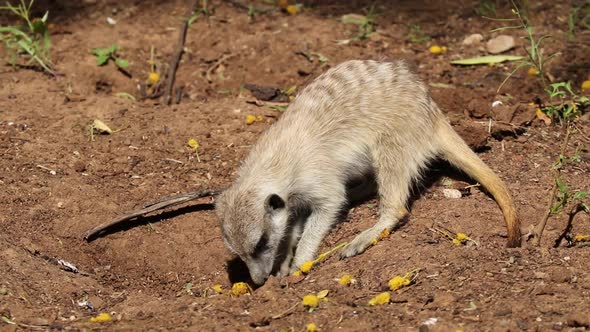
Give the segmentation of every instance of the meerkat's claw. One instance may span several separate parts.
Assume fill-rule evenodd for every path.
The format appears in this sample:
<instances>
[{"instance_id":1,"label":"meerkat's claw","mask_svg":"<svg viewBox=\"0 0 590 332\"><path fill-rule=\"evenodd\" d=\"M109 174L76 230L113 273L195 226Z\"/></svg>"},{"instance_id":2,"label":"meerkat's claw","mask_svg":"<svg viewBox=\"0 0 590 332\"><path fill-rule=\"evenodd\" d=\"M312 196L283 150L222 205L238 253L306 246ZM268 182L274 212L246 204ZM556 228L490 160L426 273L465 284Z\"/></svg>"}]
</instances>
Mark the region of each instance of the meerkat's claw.
<instances>
[{"instance_id":1,"label":"meerkat's claw","mask_svg":"<svg viewBox=\"0 0 590 332\"><path fill-rule=\"evenodd\" d=\"M369 229L360 234L350 243L344 247L340 255L341 259L344 259L355 256L364 252L371 244L373 239L371 230Z\"/></svg>"}]
</instances>

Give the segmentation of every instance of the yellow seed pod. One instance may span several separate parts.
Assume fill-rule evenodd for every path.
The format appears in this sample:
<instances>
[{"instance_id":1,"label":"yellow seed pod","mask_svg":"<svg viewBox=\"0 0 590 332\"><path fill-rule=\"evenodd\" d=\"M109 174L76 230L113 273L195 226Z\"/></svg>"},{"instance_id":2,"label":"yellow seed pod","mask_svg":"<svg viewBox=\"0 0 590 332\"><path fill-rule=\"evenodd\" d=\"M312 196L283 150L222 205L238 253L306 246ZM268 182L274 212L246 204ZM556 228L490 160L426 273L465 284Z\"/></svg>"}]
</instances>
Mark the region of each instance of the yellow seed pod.
<instances>
[{"instance_id":1,"label":"yellow seed pod","mask_svg":"<svg viewBox=\"0 0 590 332\"><path fill-rule=\"evenodd\" d=\"M154 72L150 72L148 76L147 83L148 85L152 85L158 83L160 80L160 76L158 73Z\"/></svg>"},{"instance_id":2,"label":"yellow seed pod","mask_svg":"<svg viewBox=\"0 0 590 332\"><path fill-rule=\"evenodd\" d=\"M433 54L440 54L444 51L443 50L440 46L436 45L434 45L429 48L429 52Z\"/></svg>"},{"instance_id":3,"label":"yellow seed pod","mask_svg":"<svg viewBox=\"0 0 590 332\"><path fill-rule=\"evenodd\" d=\"M223 292L222 287L220 284L215 284L217 285L213 285L211 288L218 293L222 293Z\"/></svg>"},{"instance_id":4,"label":"yellow seed pod","mask_svg":"<svg viewBox=\"0 0 590 332\"><path fill-rule=\"evenodd\" d=\"M350 275L347 274L342 276L338 279L338 283L341 285L345 286L349 286L352 282L353 279L351 275Z\"/></svg>"},{"instance_id":5,"label":"yellow seed pod","mask_svg":"<svg viewBox=\"0 0 590 332\"><path fill-rule=\"evenodd\" d=\"M258 122L262 122L264 120L263 116L259 116L261 115L257 116L256 117L256 121Z\"/></svg>"},{"instance_id":6,"label":"yellow seed pod","mask_svg":"<svg viewBox=\"0 0 590 332\"><path fill-rule=\"evenodd\" d=\"M319 301L318 297L314 294L308 294L310 295L305 295L302 300L302 305L311 309L314 309L318 307L319 305Z\"/></svg>"},{"instance_id":7,"label":"yellow seed pod","mask_svg":"<svg viewBox=\"0 0 590 332\"><path fill-rule=\"evenodd\" d=\"M286 10L289 14L294 15L300 12L300 10L299 6L293 5L288 5L286 8Z\"/></svg>"},{"instance_id":8,"label":"yellow seed pod","mask_svg":"<svg viewBox=\"0 0 590 332\"><path fill-rule=\"evenodd\" d=\"M589 90L590 90L590 80L586 80L582 83L581 87L582 91Z\"/></svg>"},{"instance_id":9,"label":"yellow seed pod","mask_svg":"<svg viewBox=\"0 0 590 332\"><path fill-rule=\"evenodd\" d=\"M573 242L582 242L590 240L590 235L576 235L574 238Z\"/></svg>"},{"instance_id":10,"label":"yellow seed pod","mask_svg":"<svg viewBox=\"0 0 590 332\"><path fill-rule=\"evenodd\" d=\"M314 262L312 261L306 261L308 262L304 262L300 267L301 272L305 273L306 274L310 272L314 264Z\"/></svg>"},{"instance_id":11,"label":"yellow seed pod","mask_svg":"<svg viewBox=\"0 0 590 332\"><path fill-rule=\"evenodd\" d=\"M540 73L539 72L536 68L532 67L530 67L527 72L528 76L532 76L530 77L536 76Z\"/></svg>"},{"instance_id":12,"label":"yellow seed pod","mask_svg":"<svg viewBox=\"0 0 590 332\"><path fill-rule=\"evenodd\" d=\"M244 295L250 293L250 287L244 282L237 282L232 285L232 294L235 296L239 296Z\"/></svg>"},{"instance_id":13,"label":"yellow seed pod","mask_svg":"<svg viewBox=\"0 0 590 332\"><path fill-rule=\"evenodd\" d=\"M390 293L388 292L384 292L382 293L381 293L372 298L368 303L371 306L387 304L390 302Z\"/></svg>"},{"instance_id":14,"label":"yellow seed pod","mask_svg":"<svg viewBox=\"0 0 590 332\"><path fill-rule=\"evenodd\" d=\"M321 330L315 325L317 324L311 323L310 323L306 325L306 328L307 332L318 332Z\"/></svg>"},{"instance_id":15,"label":"yellow seed pod","mask_svg":"<svg viewBox=\"0 0 590 332\"><path fill-rule=\"evenodd\" d=\"M378 240L379 239L375 238L373 239L372 239L370 243L372 244L370 245L376 245L378 241Z\"/></svg>"},{"instance_id":16,"label":"yellow seed pod","mask_svg":"<svg viewBox=\"0 0 590 332\"><path fill-rule=\"evenodd\" d=\"M252 115L247 115L246 118L246 124L249 125L250 125L256 121L256 116Z\"/></svg>"},{"instance_id":17,"label":"yellow seed pod","mask_svg":"<svg viewBox=\"0 0 590 332\"><path fill-rule=\"evenodd\" d=\"M96 323L108 322L112 321L112 316L108 313L101 313L96 316L89 319L89 322Z\"/></svg>"},{"instance_id":18,"label":"yellow seed pod","mask_svg":"<svg viewBox=\"0 0 590 332\"><path fill-rule=\"evenodd\" d=\"M391 291L394 291L399 289L411 283L411 280L405 277L397 276L395 276L395 277L389 280L388 285Z\"/></svg>"},{"instance_id":19,"label":"yellow seed pod","mask_svg":"<svg viewBox=\"0 0 590 332\"><path fill-rule=\"evenodd\" d=\"M301 276L302 274L303 273L299 270L298 270L294 272L293 275L294 276Z\"/></svg>"}]
</instances>

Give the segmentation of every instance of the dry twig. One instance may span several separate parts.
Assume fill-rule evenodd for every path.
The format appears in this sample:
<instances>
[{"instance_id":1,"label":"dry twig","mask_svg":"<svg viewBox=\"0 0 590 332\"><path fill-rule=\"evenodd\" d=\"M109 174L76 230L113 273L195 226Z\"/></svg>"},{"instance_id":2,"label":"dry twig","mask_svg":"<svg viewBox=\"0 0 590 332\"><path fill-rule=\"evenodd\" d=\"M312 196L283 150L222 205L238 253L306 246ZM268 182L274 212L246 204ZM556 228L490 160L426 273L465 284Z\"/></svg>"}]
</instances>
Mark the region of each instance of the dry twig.
<instances>
[{"instance_id":1,"label":"dry twig","mask_svg":"<svg viewBox=\"0 0 590 332\"><path fill-rule=\"evenodd\" d=\"M140 216L169 207L178 205L193 200L204 197L215 196L219 194L222 190L214 189L208 189L182 194L181 194L163 198L155 202L145 205L143 208L129 212L122 216L112 221L101 224L88 231L84 237L87 241L91 240L102 232L110 228Z\"/></svg>"},{"instance_id":2,"label":"dry twig","mask_svg":"<svg viewBox=\"0 0 590 332\"><path fill-rule=\"evenodd\" d=\"M189 25L189 21L192 15L199 10L199 0L195 0L189 12L187 13L182 25L180 31L179 39L176 47L174 53L171 58L168 70L166 86L164 93L164 102L166 105L170 105L172 101L173 97L173 89L175 81L176 74L184 49L186 40L187 32Z\"/></svg>"},{"instance_id":3,"label":"dry twig","mask_svg":"<svg viewBox=\"0 0 590 332\"><path fill-rule=\"evenodd\" d=\"M540 246L541 237L547 222L552 213L552 209L555 199L557 193L558 185L558 179L561 173L561 169L557 168L554 171L554 175L553 179L554 181L552 189L549 198L548 204L546 208L546 212L544 217L535 227L532 233L530 238L533 242L533 246ZM570 127L566 124L564 127L565 136L560 150L560 155L565 155L568 145L570 137L571 131Z\"/></svg>"}]
</instances>

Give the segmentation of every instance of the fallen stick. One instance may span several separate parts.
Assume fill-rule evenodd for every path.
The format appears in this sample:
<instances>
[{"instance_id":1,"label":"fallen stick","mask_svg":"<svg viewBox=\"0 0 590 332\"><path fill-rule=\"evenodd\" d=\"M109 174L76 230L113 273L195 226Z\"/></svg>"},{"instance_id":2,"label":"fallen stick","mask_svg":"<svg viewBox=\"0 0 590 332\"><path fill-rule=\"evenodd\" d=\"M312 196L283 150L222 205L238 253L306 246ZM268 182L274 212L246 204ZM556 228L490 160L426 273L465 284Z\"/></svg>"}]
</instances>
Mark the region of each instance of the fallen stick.
<instances>
[{"instance_id":1,"label":"fallen stick","mask_svg":"<svg viewBox=\"0 0 590 332\"><path fill-rule=\"evenodd\" d=\"M173 55L171 58L168 70L166 88L164 91L164 102L166 105L170 105L173 99L173 89L175 81L176 74L184 49L186 40L187 32L189 25L189 21L192 15L199 10L199 5L200 1L196 0L190 10L187 14L185 18L181 27L179 38L178 42Z\"/></svg>"},{"instance_id":2,"label":"fallen stick","mask_svg":"<svg viewBox=\"0 0 590 332\"><path fill-rule=\"evenodd\" d=\"M177 205L200 198L214 196L218 195L223 190L215 189L208 189L182 194L180 194L163 198L157 201L143 206L143 208L129 212L122 216L114 220L99 225L88 231L84 237L85 240L89 241L91 240L102 232L110 228L140 216L169 207Z\"/></svg>"}]
</instances>

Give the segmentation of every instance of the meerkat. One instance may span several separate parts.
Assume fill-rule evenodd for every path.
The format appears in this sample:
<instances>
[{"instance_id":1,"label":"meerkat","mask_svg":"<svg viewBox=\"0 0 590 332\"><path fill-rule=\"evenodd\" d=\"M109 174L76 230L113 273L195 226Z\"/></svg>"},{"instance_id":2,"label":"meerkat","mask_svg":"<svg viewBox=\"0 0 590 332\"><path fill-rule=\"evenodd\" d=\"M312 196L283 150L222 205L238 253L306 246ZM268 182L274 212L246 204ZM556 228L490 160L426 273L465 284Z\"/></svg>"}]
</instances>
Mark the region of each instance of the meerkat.
<instances>
[{"instance_id":1,"label":"meerkat","mask_svg":"<svg viewBox=\"0 0 590 332\"><path fill-rule=\"evenodd\" d=\"M507 247L520 247L520 228L515 205L507 187L493 171L475 154L452 128L446 118L430 96L426 87L404 61L385 62L352 60L340 64L320 75L297 96L279 120L263 133L239 169L236 181L216 199L216 206L225 245L245 262L254 284L263 284L271 274L283 276L296 271L302 263L313 260L323 239L334 225L350 198L346 193L351 183L360 183L359 188L371 178L376 182L379 201L379 218L375 225L360 233L340 252L343 259L362 253L384 229L390 230L408 213L407 206L413 182L419 180L421 173L434 158L441 157L480 183L493 196L503 213L507 229Z\"/></svg>"}]
</instances>

